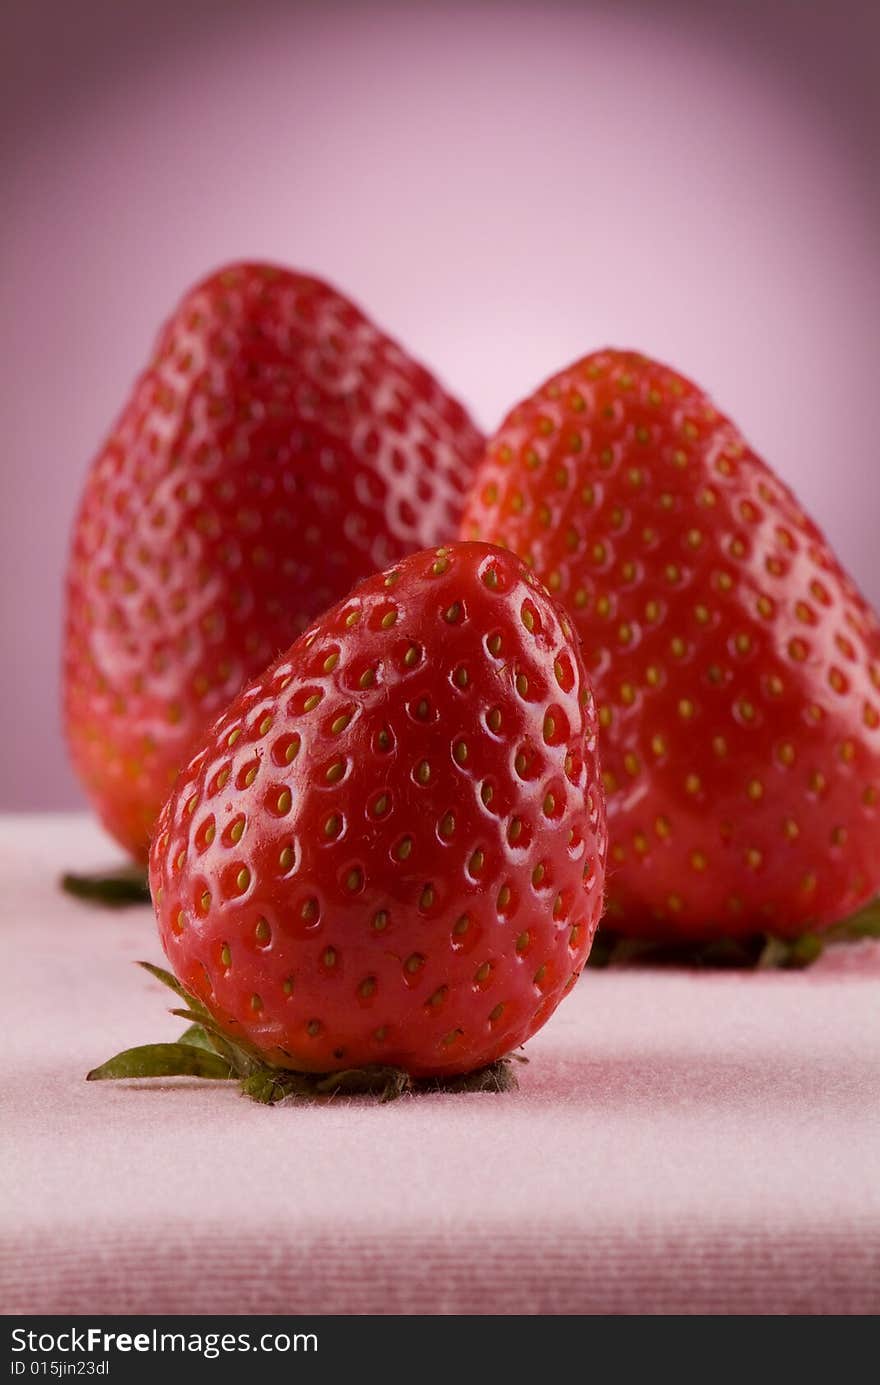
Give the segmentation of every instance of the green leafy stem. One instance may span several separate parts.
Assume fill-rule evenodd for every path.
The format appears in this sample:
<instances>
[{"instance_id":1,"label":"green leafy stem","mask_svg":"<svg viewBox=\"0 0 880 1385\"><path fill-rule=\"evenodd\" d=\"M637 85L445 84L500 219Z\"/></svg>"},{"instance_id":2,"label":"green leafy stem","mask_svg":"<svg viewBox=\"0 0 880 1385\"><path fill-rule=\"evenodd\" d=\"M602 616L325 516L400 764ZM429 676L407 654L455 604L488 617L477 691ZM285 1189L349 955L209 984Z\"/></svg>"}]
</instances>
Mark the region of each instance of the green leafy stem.
<instances>
[{"instance_id":1,"label":"green leafy stem","mask_svg":"<svg viewBox=\"0 0 880 1385\"><path fill-rule=\"evenodd\" d=\"M185 1002L170 1012L188 1021L188 1027L176 1042L144 1045L125 1050L87 1074L87 1081L154 1078L181 1076L236 1082L244 1095L261 1104L313 1102L344 1095L371 1095L383 1102L417 1092L506 1092L518 1087L511 1056L463 1076L417 1079L399 1068L377 1065L322 1074L300 1072L270 1065L260 1053L241 1039L233 1040L218 1027L205 1007L167 971L148 962L138 963Z\"/></svg>"},{"instance_id":2,"label":"green leafy stem","mask_svg":"<svg viewBox=\"0 0 880 1385\"><path fill-rule=\"evenodd\" d=\"M867 938L880 938L880 899L875 899L861 911L820 933L809 932L793 939L785 939L769 933L760 933L744 939L721 937L710 941L672 942L624 937L602 926L594 941L587 964L598 968L627 965L752 969L800 969L810 966L829 946L857 942Z\"/></svg>"},{"instance_id":3,"label":"green leafy stem","mask_svg":"<svg viewBox=\"0 0 880 1385\"><path fill-rule=\"evenodd\" d=\"M61 876L60 885L63 891L77 898L116 909L138 904L150 904L151 898L146 871L136 865L126 865L115 870L85 874L66 872Z\"/></svg>"}]
</instances>

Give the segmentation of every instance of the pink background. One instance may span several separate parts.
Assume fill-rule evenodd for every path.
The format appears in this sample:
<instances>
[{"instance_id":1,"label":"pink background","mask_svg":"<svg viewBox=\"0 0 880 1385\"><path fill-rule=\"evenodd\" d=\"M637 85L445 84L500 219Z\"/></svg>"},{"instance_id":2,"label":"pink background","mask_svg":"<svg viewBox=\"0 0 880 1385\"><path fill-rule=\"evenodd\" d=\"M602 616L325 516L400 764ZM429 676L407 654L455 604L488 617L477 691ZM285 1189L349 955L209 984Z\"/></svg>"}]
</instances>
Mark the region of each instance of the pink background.
<instances>
[{"instance_id":1,"label":"pink background","mask_svg":"<svg viewBox=\"0 0 880 1385\"><path fill-rule=\"evenodd\" d=\"M876 563L878 286L876 169L880 108L872 68L880 37L877 6L834 0L590 3L285 4L278 0L115 3L105 0L7 0L0 21L0 322L6 338L0 382L0 609L2 624L0 807L70 806L81 801L65 758L56 711L61 588L69 526L86 466L148 351L155 329L190 281L229 257L263 256L316 271L339 284L446 379L489 428L517 397L570 359L605 342L642 347L703 381L818 517L868 595L880 599L880 564Z\"/></svg>"}]
</instances>

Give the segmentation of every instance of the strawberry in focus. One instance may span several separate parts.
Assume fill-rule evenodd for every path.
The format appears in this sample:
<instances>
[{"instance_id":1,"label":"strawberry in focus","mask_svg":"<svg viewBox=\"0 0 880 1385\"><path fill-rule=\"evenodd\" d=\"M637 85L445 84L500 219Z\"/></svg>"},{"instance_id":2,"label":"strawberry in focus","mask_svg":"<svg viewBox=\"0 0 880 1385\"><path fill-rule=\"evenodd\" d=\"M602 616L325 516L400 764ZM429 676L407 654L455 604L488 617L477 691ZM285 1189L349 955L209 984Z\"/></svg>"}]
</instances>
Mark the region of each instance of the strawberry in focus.
<instances>
[{"instance_id":1,"label":"strawberry in focus","mask_svg":"<svg viewBox=\"0 0 880 1385\"><path fill-rule=\"evenodd\" d=\"M876 849L880 779L880 625L797 500L694 384L665 366L633 353L607 350L586 357L554 377L510 413L489 445L462 523L462 536L505 545L520 555L569 611L581 636L599 707L610 844L607 886L609 928L627 936L676 940L747 936L766 931L786 938L827 927L851 914L880 890L880 857Z\"/></svg>"},{"instance_id":2,"label":"strawberry in focus","mask_svg":"<svg viewBox=\"0 0 880 1385\"><path fill-rule=\"evenodd\" d=\"M605 843L604 804L597 763L595 709L574 634L563 614L515 555L480 544L459 544L412 556L364 583L301 636L281 660L244 690L212 728L161 813L151 854L150 879L163 946L180 983L225 1034L280 1068L322 1073L381 1064L420 1077L466 1073L490 1064L529 1038L551 1015L584 966L602 907Z\"/></svg>"},{"instance_id":3,"label":"strawberry in focus","mask_svg":"<svg viewBox=\"0 0 880 1385\"><path fill-rule=\"evenodd\" d=\"M137 860L144 860L156 816L197 738L248 679L267 666L314 618L369 573L455 532L471 467L483 441L461 406L345 298L315 278L266 265L241 263L214 274L188 293L158 338L152 359L92 467L75 526L68 577L64 669L64 721L74 764L105 826Z\"/></svg>"}]
</instances>

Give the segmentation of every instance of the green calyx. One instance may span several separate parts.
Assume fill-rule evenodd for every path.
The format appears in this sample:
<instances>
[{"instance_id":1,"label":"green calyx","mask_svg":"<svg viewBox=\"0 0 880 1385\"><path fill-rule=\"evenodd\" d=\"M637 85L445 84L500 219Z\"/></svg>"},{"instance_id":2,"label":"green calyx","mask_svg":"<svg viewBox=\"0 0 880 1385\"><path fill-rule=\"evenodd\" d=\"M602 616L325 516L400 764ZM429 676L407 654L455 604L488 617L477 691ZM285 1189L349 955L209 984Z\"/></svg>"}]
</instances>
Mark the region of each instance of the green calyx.
<instances>
[{"instance_id":1,"label":"green calyx","mask_svg":"<svg viewBox=\"0 0 880 1385\"><path fill-rule=\"evenodd\" d=\"M806 933L795 939L784 939L770 933L760 933L744 939L735 939L721 936L713 940L672 942L624 937L602 926L596 937L587 964L597 968L626 965L665 966L753 970L784 969L802 969L811 965L828 948L869 938L880 938L880 899L876 899L857 913L820 933Z\"/></svg>"},{"instance_id":2,"label":"green calyx","mask_svg":"<svg viewBox=\"0 0 880 1385\"><path fill-rule=\"evenodd\" d=\"M406 1094L424 1093L499 1092L514 1090L518 1086L510 1057L463 1076L417 1079L401 1069L377 1065L323 1074L305 1073L272 1066L253 1047L241 1040L232 1040L217 1027L206 1008L180 984L171 973L150 963L138 963L184 1001L184 1007L176 1007L170 1012L190 1022L177 1042L145 1045L125 1050L88 1073L86 1081L94 1081L182 1076L237 1082L243 1095L259 1103L268 1105L327 1100L340 1095L370 1095L385 1103Z\"/></svg>"},{"instance_id":3,"label":"green calyx","mask_svg":"<svg viewBox=\"0 0 880 1385\"><path fill-rule=\"evenodd\" d=\"M119 908L140 904L149 904L151 899L146 872L142 868L132 865L105 872L83 875L72 873L63 874L60 881L61 890L75 897L112 908Z\"/></svg>"}]
</instances>

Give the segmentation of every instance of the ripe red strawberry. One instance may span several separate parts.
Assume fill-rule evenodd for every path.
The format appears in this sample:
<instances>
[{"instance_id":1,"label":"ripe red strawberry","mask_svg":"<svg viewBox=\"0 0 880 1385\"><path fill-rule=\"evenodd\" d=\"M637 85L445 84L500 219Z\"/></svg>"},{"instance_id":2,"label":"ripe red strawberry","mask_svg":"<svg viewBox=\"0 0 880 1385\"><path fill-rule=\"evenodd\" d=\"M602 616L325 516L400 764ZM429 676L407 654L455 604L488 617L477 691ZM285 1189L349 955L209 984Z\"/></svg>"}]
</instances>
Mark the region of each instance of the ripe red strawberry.
<instances>
[{"instance_id":1,"label":"ripe red strawberry","mask_svg":"<svg viewBox=\"0 0 880 1385\"><path fill-rule=\"evenodd\" d=\"M92 467L76 524L67 587L67 619L64 663L66 727L74 763L105 825L135 857L145 860L154 820L196 738L246 681L267 665L315 616L367 575L414 550L440 541L456 530L470 469L483 441L460 405L340 294L311 277L265 265L240 263L215 274L188 293L160 335L151 361Z\"/></svg>"},{"instance_id":2,"label":"ripe red strawberry","mask_svg":"<svg viewBox=\"0 0 880 1385\"><path fill-rule=\"evenodd\" d=\"M607 350L585 358L556 376L511 412L489 445L462 526L462 535L505 544L522 556L574 616L600 708L602 757L609 819L608 923L618 933L671 938L745 937L762 930L790 938L846 917L880 888L877 804L880 763L880 626L822 536L791 494L696 386L664 366L635 354Z\"/></svg>"},{"instance_id":3,"label":"ripe red strawberry","mask_svg":"<svg viewBox=\"0 0 880 1385\"><path fill-rule=\"evenodd\" d=\"M514 555L483 545L459 544L414 555L366 581L299 638L281 660L248 686L214 725L160 814L149 874L163 946L181 985L226 1036L280 1068L323 1073L382 1063L418 1077L472 1072L526 1041L552 1014L586 961L602 905L605 831L592 696L568 620ZM119 1062L100 1076L133 1075Z\"/></svg>"}]
</instances>

